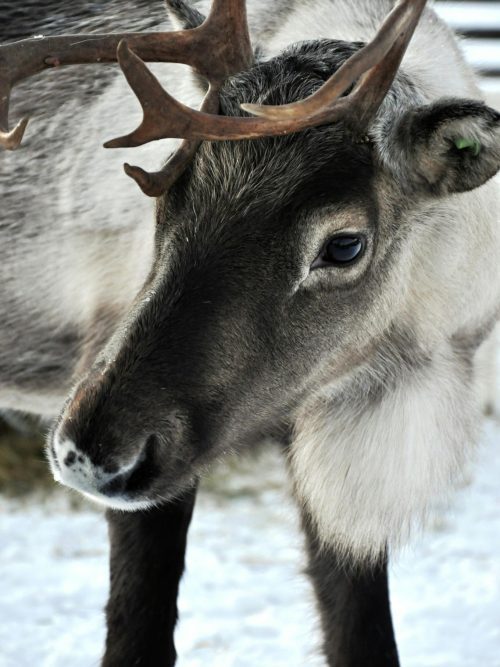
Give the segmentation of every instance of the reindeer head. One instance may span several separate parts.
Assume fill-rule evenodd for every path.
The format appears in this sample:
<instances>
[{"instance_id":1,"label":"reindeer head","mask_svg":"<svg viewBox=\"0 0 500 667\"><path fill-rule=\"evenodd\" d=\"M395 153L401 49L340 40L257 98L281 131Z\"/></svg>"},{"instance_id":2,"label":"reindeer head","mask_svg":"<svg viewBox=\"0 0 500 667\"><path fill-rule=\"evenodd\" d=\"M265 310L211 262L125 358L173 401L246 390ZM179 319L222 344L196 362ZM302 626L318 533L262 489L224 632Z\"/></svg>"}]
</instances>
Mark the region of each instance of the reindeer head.
<instances>
[{"instance_id":1,"label":"reindeer head","mask_svg":"<svg viewBox=\"0 0 500 667\"><path fill-rule=\"evenodd\" d=\"M107 36L93 42L85 55L58 41L43 65L114 59L117 43L119 63L144 108L144 121L134 133L106 145L133 146L164 137L184 137L184 142L162 171L152 174L128 165L125 169L147 193L158 197L155 256L150 275L133 307L85 377L76 385L53 431L48 451L56 478L113 507L140 508L173 497L191 485L207 464L227 452L279 431L282 435L307 418L310 402L345 393L360 370L383 374L387 385L396 366L401 373L425 363L427 353L410 325L414 301L411 264L435 255L425 222L451 194L476 188L496 173L500 164L499 115L479 102L447 99L427 106L404 76L396 73L426 0L405 0L397 5L371 43L365 45L327 40L296 45L269 61L253 62L242 1L218 0L204 25L168 35ZM188 109L168 95L129 46L144 58L188 63L210 83L201 112ZM17 143L25 125L4 136L4 144ZM366 385L367 399L379 401L374 384ZM254 116L241 116L241 107Z\"/></svg>"}]
</instances>

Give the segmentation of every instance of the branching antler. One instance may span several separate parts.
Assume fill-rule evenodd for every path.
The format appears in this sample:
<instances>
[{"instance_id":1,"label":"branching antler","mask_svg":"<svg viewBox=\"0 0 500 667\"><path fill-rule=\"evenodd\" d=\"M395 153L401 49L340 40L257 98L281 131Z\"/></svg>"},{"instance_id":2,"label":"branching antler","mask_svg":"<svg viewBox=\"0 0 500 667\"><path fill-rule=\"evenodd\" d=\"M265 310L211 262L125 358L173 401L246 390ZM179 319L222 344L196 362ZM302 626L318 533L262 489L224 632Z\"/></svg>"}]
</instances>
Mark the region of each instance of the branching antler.
<instances>
[{"instance_id":1,"label":"branching antler","mask_svg":"<svg viewBox=\"0 0 500 667\"><path fill-rule=\"evenodd\" d=\"M146 194L157 196L166 190L185 168L202 140L246 139L293 133L304 129L334 122L345 117L362 134L377 111L389 89L424 8L427 0L401 0L389 15L372 41L354 55L314 94L305 100L281 106L242 105L243 109L257 117L226 117L218 115L218 92L226 78L250 67L253 59L246 17L245 0L214 0L209 16L199 27L182 31L147 34L135 33L92 36L69 36L26 40L0 47L0 145L13 150L19 145L27 123L25 118L9 133L7 120L10 90L15 83L46 68L62 65L118 61L143 110L143 119L138 128L128 135L109 141L104 145L109 148L138 146L161 138L183 138L183 143L160 172L148 173L138 167L125 165L126 173L136 180ZM145 61L186 63L209 81L209 89L200 111L190 109L168 94L145 65ZM349 95L341 97L354 82L356 86Z\"/></svg>"},{"instance_id":2,"label":"branching antler","mask_svg":"<svg viewBox=\"0 0 500 667\"><path fill-rule=\"evenodd\" d=\"M7 149L16 149L21 142L28 120L24 118L13 130L9 131L8 114L11 88L18 82L51 67L80 64L110 63L127 57L125 53L130 47L141 61L182 63L189 65L210 82L210 89L202 106L202 111L215 115L218 110L214 91L219 89L225 78L252 66L253 56L247 24L245 0L213 0L211 12L201 26L189 30L150 34L134 33L95 35L69 35L50 38L35 38L0 46L0 145ZM179 136L186 139L161 171L150 174L137 167L125 166L126 173L136 180L145 193L155 197L165 191L190 161L199 144L200 140Z\"/></svg>"}]
</instances>

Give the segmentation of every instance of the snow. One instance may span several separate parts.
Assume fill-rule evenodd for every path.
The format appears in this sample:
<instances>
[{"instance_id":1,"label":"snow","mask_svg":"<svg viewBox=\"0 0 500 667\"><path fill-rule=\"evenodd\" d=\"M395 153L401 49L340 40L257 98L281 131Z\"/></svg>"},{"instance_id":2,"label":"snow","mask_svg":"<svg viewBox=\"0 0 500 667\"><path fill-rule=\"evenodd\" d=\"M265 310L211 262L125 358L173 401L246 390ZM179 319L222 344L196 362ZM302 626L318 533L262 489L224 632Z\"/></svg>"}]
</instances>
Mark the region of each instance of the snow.
<instances>
[{"instance_id":1,"label":"snow","mask_svg":"<svg viewBox=\"0 0 500 667\"><path fill-rule=\"evenodd\" d=\"M255 667L256 663L270 667L324 666L320 653L317 620L310 586L303 574L302 539L298 530L296 512L289 498L283 464L274 450L266 450L261 457L220 473L217 482L205 486L200 495L190 533L186 574L180 594L180 622L177 634L180 667ZM500 425L488 420L472 481L457 493L451 510L443 508L431 529L393 563L391 572L392 606L403 667L500 667ZM69 494L61 490L45 500L1 500L0 518L0 667L91 667L98 665L104 639L103 608L107 592L107 539L104 519L100 511L86 503L73 510Z\"/></svg>"},{"instance_id":2,"label":"snow","mask_svg":"<svg viewBox=\"0 0 500 667\"><path fill-rule=\"evenodd\" d=\"M392 569L392 602L403 667L500 667L500 426L489 421L485 428L484 437L472 483L457 494L451 509L443 513L433 529L414 545Z\"/></svg>"}]
</instances>

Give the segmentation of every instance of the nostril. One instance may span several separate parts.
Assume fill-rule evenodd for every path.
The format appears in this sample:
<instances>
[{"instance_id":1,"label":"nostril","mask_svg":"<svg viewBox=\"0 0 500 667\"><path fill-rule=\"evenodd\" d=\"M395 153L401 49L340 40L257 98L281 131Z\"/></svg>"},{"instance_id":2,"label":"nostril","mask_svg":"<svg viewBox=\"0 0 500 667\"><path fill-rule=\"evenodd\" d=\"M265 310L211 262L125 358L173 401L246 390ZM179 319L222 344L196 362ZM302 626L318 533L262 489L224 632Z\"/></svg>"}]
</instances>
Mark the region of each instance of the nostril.
<instances>
[{"instance_id":1,"label":"nostril","mask_svg":"<svg viewBox=\"0 0 500 667\"><path fill-rule=\"evenodd\" d=\"M141 455L138 460L136 465L129 476L126 487L127 492L135 492L140 491L149 485L151 480L158 476L159 469L157 459L157 453L159 444L156 435L151 435L147 440Z\"/></svg>"},{"instance_id":2,"label":"nostril","mask_svg":"<svg viewBox=\"0 0 500 667\"><path fill-rule=\"evenodd\" d=\"M127 474L115 474L117 475L104 484L99 490L102 493L108 496L115 496L120 495L124 492L125 488L125 483L127 478Z\"/></svg>"},{"instance_id":3,"label":"nostril","mask_svg":"<svg viewBox=\"0 0 500 667\"><path fill-rule=\"evenodd\" d=\"M138 492L147 487L150 480L157 476L156 452L158 444L156 436L152 435L147 440L143 448L132 467L125 472L117 474L100 488L100 492L109 496L116 496L121 494Z\"/></svg>"},{"instance_id":4,"label":"nostril","mask_svg":"<svg viewBox=\"0 0 500 667\"><path fill-rule=\"evenodd\" d=\"M70 467L74 464L77 459L76 451L70 450L65 457L63 461L64 465L68 467Z\"/></svg>"},{"instance_id":5,"label":"nostril","mask_svg":"<svg viewBox=\"0 0 500 667\"><path fill-rule=\"evenodd\" d=\"M120 466L115 463L111 463L107 462L103 467L103 471L107 474L112 475L118 474L120 471Z\"/></svg>"}]
</instances>

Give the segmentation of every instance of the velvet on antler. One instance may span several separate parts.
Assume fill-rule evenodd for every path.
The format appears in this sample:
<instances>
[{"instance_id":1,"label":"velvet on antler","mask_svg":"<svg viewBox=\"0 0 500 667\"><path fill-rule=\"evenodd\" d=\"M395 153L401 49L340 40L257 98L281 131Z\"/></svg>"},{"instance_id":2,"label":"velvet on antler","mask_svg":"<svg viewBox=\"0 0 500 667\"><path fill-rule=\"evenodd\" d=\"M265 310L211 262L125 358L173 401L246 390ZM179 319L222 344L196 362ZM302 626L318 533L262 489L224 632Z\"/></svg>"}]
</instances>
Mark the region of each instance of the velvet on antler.
<instances>
[{"instance_id":1,"label":"velvet on antler","mask_svg":"<svg viewBox=\"0 0 500 667\"><path fill-rule=\"evenodd\" d=\"M8 112L10 91L17 82L50 67L85 63L118 62L143 109L143 119L138 128L129 134L107 142L105 146L109 148L138 146L161 138L182 138L183 142L161 171L149 173L138 167L125 165L126 174L133 177L146 194L156 197L165 192L186 167L202 140L236 140L288 134L308 128L333 123L345 117L362 134L375 115L390 87L425 6L427 0L401 0L388 16L373 39L343 64L318 91L305 100L281 106L243 104L242 108L254 117L227 117L218 115L218 93L227 78L252 66L253 54L248 31L245 0L213 0L211 11L203 23L196 28L173 32L116 34L80 36L66 36L25 40L0 47L0 144L9 149L18 148L28 121L24 119L12 130L8 131ZM166 91L146 66L144 62L170 62L187 64L208 80L209 88L200 110L194 110L179 102ZM354 83L354 88L348 95L342 96Z\"/></svg>"}]
</instances>

